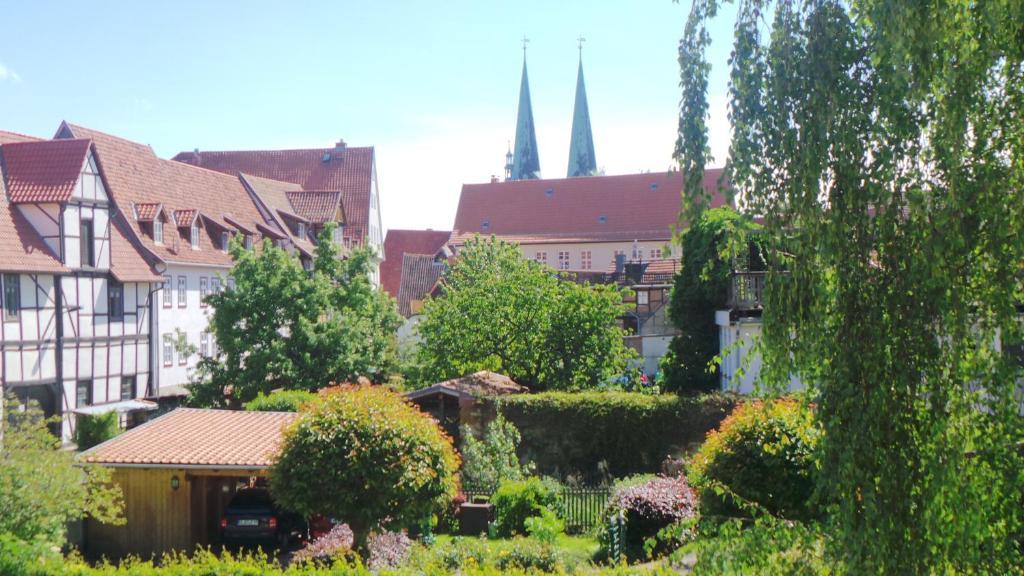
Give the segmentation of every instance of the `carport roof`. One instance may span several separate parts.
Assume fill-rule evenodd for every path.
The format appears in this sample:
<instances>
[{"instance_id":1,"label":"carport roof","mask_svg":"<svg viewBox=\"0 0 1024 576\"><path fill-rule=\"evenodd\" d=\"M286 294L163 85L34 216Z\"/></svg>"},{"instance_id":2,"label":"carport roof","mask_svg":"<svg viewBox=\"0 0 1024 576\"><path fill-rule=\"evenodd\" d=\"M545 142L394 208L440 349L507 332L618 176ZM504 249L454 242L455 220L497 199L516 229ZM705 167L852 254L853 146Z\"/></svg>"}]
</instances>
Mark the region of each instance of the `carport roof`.
<instances>
[{"instance_id":1,"label":"carport roof","mask_svg":"<svg viewBox=\"0 0 1024 576\"><path fill-rule=\"evenodd\" d=\"M271 466L278 453L284 428L298 417L297 413L277 412L263 412L178 408L80 454L79 459L86 463L100 464L114 467L230 469L262 469Z\"/></svg>"}]
</instances>

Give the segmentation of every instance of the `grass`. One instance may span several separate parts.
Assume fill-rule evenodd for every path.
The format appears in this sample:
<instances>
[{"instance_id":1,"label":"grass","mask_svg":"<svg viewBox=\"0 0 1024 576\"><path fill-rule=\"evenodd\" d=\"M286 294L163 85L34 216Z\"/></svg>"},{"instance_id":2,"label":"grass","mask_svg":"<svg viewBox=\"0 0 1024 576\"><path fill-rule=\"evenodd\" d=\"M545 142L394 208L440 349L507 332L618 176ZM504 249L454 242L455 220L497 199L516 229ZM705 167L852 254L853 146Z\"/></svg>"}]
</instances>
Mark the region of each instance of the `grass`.
<instances>
[{"instance_id":1,"label":"grass","mask_svg":"<svg viewBox=\"0 0 1024 576\"><path fill-rule=\"evenodd\" d=\"M554 547L563 552L567 558L583 563L590 561L599 550L599 543L595 538L585 535L577 535L573 536L562 534L556 541ZM444 534L437 534L433 547L450 546L456 538L469 539L476 539L471 536L455 536ZM497 552L499 548L509 541L508 539L479 539L487 546Z\"/></svg>"}]
</instances>

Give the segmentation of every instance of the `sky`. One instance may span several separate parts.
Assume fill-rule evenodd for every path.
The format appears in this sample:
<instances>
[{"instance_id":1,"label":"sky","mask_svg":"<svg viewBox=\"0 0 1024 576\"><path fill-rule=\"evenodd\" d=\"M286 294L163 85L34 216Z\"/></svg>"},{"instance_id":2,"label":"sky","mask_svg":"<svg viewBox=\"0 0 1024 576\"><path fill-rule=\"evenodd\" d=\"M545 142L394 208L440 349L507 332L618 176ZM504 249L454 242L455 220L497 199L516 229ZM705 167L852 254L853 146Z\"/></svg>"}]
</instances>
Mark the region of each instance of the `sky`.
<instances>
[{"instance_id":1,"label":"sky","mask_svg":"<svg viewBox=\"0 0 1024 576\"><path fill-rule=\"evenodd\" d=\"M526 55L543 178L565 177L578 58L577 37L585 37L582 54L598 168L609 175L670 169L680 100L677 48L690 4L688 0L551 0L347 1L180 1L175 2L0 0L0 128L50 138L64 120L151 145L159 156L169 158L179 151L329 147L341 137L351 146L375 146L384 228L450 229L462 185L503 175L504 155L514 135L523 52L521 38L529 38ZM712 30L711 149L717 166L725 161L729 136L725 102L726 60L732 33L721 17Z\"/></svg>"}]
</instances>

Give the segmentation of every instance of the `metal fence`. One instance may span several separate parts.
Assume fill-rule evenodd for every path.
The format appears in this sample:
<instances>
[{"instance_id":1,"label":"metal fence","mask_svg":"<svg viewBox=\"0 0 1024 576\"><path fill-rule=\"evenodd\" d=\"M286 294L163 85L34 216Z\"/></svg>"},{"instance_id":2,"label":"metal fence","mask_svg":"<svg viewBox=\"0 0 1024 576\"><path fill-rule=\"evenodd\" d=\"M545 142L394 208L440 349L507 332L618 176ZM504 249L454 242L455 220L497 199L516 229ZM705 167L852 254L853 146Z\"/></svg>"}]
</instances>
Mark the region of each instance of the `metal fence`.
<instances>
[{"instance_id":1,"label":"metal fence","mask_svg":"<svg viewBox=\"0 0 1024 576\"><path fill-rule=\"evenodd\" d=\"M601 522L601 514L605 508L611 492L609 488L599 487L566 487L561 490L559 496L563 518L566 524L566 531L575 534L586 532ZM490 499L496 488L483 486L464 486L462 491L468 502L478 501L482 499Z\"/></svg>"}]
</instances>

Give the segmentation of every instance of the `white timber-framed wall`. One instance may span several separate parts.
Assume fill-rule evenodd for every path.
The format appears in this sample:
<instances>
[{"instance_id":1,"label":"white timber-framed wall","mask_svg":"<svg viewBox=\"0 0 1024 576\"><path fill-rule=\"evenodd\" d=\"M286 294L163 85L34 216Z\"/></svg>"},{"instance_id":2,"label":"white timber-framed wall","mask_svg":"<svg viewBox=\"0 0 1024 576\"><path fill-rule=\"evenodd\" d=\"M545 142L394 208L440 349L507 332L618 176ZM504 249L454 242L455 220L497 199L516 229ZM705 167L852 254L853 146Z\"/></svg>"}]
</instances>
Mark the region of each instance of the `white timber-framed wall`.
<instances>
[{"instance_id":1,"label":"white timber-framed wall","mask_svg":"<svg viewBox=\"0 0 1024 576\"><path fill-rule=\"evenodd\" d=\"M15 271L3 271L2 375L5 393L11 392L23 400L31 398L39 401L46 412L62 416L58 432L65 442L72 438L76 424L73 410L91 405L100 405L146 396L150 386L150 302L155 285L148 282L118 282L111 273L111 201L90 149L70 198L65 202L20 204L16 206L70 272L58 274L19 274ZM83 250L83 236L93 237Z\"/></svg>"}]
</instances>

